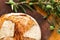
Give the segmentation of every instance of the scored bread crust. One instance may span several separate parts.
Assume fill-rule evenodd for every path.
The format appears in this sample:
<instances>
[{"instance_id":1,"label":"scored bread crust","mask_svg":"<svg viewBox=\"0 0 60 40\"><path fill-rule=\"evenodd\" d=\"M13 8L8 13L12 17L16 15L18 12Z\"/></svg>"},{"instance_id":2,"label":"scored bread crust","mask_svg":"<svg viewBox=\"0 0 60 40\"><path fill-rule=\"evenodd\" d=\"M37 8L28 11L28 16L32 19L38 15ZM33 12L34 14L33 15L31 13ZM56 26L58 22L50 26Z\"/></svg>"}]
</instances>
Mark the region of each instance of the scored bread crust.
<instances>
[{"instance_id":1,"label":"scored bread crust","mask_svg":"<svg viewBox=\"0 0 60 40\"><path fill-rule=\"evenodd\" d=\"M31 19L30 16L29 16L25 14L6 14L0 17L0 30L2 27L2 25L5 20L8 20L13 22L14 24L15 22L14 33L13 40L35 40L37 39L26 37L23 36L25 32L26 32L32 28L36 23L35 24L34 20ZM8 38L7 36L6 40Z\"/></svg>"}]
</instances>

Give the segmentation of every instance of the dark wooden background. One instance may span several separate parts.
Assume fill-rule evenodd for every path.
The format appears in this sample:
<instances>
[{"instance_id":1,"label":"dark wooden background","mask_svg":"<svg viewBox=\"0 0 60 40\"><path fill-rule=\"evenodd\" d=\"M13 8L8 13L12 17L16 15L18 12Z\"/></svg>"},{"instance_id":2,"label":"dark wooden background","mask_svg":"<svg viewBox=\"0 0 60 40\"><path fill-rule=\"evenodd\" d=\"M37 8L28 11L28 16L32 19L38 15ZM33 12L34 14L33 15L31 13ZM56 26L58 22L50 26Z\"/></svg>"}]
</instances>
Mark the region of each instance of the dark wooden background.
<instances>
[{"instance_id":1,"label":"dark wooden background","mask_svg":"<svg viewBox=\"0 0 60 40\"><path fill-rule=\"evenodd\" d=\"M26 9L27 12L26 13L30 15L34 18L36 19L39 24L41 29L41 33L42 35L41 40L47 40L50 34L49 26L50 26L47 20L48 19L44 20L42 15L41 15L35 11L32 12L28 9ZM13 12L10 7L10 6L4 3L9 0L0 0L0 17L2 14L9 13ZM18 11L19 14L21 11ZM17 3L17 0L13 0L16 1Z\"/></svg>"}]
</instances>

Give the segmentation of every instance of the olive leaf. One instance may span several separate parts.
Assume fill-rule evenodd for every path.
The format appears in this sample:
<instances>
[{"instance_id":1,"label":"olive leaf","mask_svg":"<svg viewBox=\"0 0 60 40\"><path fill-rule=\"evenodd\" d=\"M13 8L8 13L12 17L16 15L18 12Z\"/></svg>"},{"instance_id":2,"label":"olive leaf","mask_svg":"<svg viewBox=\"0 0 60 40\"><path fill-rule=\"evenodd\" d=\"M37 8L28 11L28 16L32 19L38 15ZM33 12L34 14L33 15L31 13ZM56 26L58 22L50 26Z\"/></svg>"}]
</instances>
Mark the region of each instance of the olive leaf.
<instances>
[{"instance_id":1,"label":"olive leaf","mask_svg":"<svg viewBox=\"0 0 60 40\"><path fill-rule=\"evenodd\" d=\"M19 5L20 8L23 13L26 13L26 11L22 5Z\"/></svg>"},{"instance_id":2,"label":"olive leaf","mask_svg":"<svg viewBox=\"0 0 60 40\"><path fill-rule=\"evenodd\" d=\"M27 0L19 0L19 2L22 2Z\"/></svg>"},{"instance_id":3,"label":"olive leaf","mask_svg":"<svg viewBox=\"0 0 60 40\"><path fill-rule=\"evenodd\" d=\"M13 7L13 11L18 12L19 7L17 6L19 5L14 5Z\"/></svg>"},{"instance_id":4,"label":"olive leaf","mask_svg":"<svg viewBox=\"0 0 60 40\"><path fill-rule=\"evenodd\" d=\"M12 0L9 0L9 2L5 2L6 4L10 4L11 5L16 3Z\"/></svg>"},{"instance_id":5,"label":"olive leaf","mask_svg":"<svg viewBox=\"0 0 60 40\"><path fill-rule=\"evenodd\" d=\"M9 2L5 2L5 3L10 5L12 10L15 10L13 11L17 12L18 6L19 5L12 0L9 0Z\"/></svg>"},{"instance_id":6,"label":"olive leaf","mask_svg":"<svg viewBox=\"0 0 60 40\"><path fill-rule=\"evenodd\" d=\"M23 4L23 5L32 11L34 11L33 7L32 9L28 4Z\"/></svg>"},{"instance_id":7,"label":"olive leaf","mask_svg":"<svg viewBox=\"0 0 60 40\"><path fill-rule=\"evenodd\" d=\"M30 0L30 2L38 2L38 0Z\"/></svg>"}]
</instances>

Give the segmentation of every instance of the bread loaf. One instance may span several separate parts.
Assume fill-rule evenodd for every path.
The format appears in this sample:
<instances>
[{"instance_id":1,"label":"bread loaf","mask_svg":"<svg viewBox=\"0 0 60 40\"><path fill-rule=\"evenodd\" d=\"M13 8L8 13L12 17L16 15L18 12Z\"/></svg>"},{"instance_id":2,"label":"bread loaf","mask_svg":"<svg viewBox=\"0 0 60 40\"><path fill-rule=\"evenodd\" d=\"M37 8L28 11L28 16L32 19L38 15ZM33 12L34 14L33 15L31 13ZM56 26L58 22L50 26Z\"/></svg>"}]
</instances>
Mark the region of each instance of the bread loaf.
<instances>
[{"instance_id":1,"label":"bread loaf","mask_svg":"<svg viewBox=\"0 0 60 40\"><path fill-rule=\"evenodd\" d=\"M20 13L13 13L9 14L6 14L1 16L0 19L0 25L1 23L0 27L1 25L0 30L0 40L40 40L41 36L40 29L38 24L35 19L30 16L26 14Z\"/></svg>"}]
</instances>

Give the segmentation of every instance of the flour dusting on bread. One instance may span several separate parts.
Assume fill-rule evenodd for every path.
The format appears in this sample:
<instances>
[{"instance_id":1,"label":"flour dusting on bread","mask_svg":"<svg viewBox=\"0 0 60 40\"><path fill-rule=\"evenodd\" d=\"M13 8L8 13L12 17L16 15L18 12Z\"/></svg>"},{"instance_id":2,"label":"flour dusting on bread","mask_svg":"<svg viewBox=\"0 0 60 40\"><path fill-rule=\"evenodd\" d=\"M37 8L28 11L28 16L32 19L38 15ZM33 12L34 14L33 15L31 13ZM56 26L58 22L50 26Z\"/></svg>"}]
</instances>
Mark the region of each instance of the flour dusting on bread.
<instances>
[{"instance_id":1,"label":"flour dusting on bread","mask_svg":"<svg viewBox=\"0 0 60 40\"><path fill-rule=\"evenodd\" d=\"M0 37L0 38L4 37L9 36L13 37L14 35L14 28L15 24L13 23L11 22L13 21L9 21L7 20L3 22L2 27L0 30L0 35L3 35L1 36Z\"/></svg>"}]
</instances>

